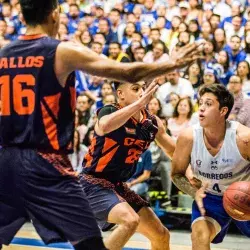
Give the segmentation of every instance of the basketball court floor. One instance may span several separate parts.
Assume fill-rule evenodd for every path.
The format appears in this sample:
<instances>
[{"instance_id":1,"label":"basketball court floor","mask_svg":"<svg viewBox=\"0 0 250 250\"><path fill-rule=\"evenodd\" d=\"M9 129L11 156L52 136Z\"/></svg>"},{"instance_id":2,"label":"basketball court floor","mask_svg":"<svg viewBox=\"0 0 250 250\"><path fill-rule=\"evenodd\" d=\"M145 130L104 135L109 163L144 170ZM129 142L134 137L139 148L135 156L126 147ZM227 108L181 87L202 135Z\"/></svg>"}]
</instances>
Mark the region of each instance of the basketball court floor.
<instances>
[{"instance_id":1,"label":"basketball court floor","mask_svg":"<svg viewBox=\"0 0 250 250\"><path fill-rule=\"evenodd\" d=\"M73 249L69 244L55 244L48 246L50 247L44 245L35 231L33 227L30 223L27 223L18 233L10 246L2 248L5 250L45 250L68 249ZM225 239L223 243L218 245L213 245L212 250L250 250L250 239L240 235L233 235L229 234ZM175 230L171 232L171 250L191 250L190 231ZM139 234L135 234L130 240L124 249L125 250L146 250L150 249L150 244L146 238ZM110 232L107 232L102 236L107 237Z\"/></svg>"}]
</instances>

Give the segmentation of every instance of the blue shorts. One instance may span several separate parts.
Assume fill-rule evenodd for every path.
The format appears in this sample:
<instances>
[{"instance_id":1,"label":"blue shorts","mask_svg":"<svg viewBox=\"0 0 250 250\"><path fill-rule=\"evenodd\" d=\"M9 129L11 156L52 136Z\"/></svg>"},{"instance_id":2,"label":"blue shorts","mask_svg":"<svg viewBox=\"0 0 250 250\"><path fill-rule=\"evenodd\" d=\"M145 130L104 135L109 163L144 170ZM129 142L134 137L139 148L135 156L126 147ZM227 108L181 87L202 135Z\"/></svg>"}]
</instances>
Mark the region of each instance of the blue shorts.
<instances>
[{"instance_id":1,"label":"blue shorts","mask_svg":"<svg viewBox=\"0 0 250 250\"><path fill-rule=\"evenodd\" d=\"M217 233L215 238L213 239L212 243L213 243L217 244L222 242L228 230L229 226L231 222L235 223L236 225L239 229L245 236L250 237L250 221L238 221L233 219L228 215L224 209L223 204L223 197L209 194L206 194L206 196L203 200L204 204L204 207L206 211L206 214L203 218L200 213L197 205L195 201L193 202L192 211L192 224L199 220L206 220L210 222L215 226L216 232Z\"/></svg>"},{"instance_id":2,"label":"blue shorts","mask_svg":"<svg viewBox=\"0 0 250 250\"><path fill-rule=\"evenodd\" d=\"M66 156L51 154L41 154L31 149L22 149L14 148L0 148L0 244L8 245L22 225L27 221L31 221L40 236L46 244L52 243L69 241L74 242L86 239L92 237L101 237L99 228L86 198L82 190L79 179L73 175L72 167Z\"/></svg>"},{"instance_id":3,"label":"blue shorts","mask_svg":"<svg viewBox=\"0 0 250 250\"><path fill-rule=\"evenodd\" d=\"M133 208L135 212L139 212L142 207L149 206L149 203L143 199L133 191L128 188L126 184L121 182L114 184L105 179L97 178L90 175L83 174L81 178L81 182L84 191L86 195L100 228L104 231L108 230L115 225L107 222L109 213L113 207L122 202L126 202Z\"/></svg>"}]
</instances>

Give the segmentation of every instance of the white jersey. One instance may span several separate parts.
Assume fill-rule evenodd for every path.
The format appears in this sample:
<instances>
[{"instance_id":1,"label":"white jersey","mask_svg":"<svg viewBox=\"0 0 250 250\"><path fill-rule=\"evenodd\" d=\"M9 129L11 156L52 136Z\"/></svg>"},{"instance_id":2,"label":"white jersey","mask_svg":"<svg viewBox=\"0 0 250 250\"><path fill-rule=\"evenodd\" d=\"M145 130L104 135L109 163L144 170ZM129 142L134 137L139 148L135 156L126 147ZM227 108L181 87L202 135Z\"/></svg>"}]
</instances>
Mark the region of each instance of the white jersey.
<instances>
[{"instance_id":1,"label":"white jersey","mask_svg":"<svg viewBox=\"0 0 250 250\"><path fill-rule=\"evenodd\" d=\"M227 121L225 138L222 146L220 150L216 155L217 156L212 156L206 147L203 137L203 129L199 124L193 125L193 145L191 155L191 166L194 173L194 176L200 180L204 183L208 183L208 187L207 192L216 195L222 196L224 192L230 184L239 181L250 181L250 163L242 157L239 151L236 141L236 131L239 124L238 122L231 121Z\"/></svg>"}]
</instances>

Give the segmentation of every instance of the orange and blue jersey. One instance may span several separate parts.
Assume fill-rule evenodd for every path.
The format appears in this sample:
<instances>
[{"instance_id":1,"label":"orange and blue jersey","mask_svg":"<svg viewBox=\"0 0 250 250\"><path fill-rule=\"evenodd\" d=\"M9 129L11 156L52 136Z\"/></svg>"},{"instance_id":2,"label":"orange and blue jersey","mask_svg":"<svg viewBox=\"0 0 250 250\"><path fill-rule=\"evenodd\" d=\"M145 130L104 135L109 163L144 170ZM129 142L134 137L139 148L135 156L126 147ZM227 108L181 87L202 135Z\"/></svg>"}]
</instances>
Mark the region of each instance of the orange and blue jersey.
<instances>
[{"instance_id":1,"label":"orange and blue jersey","mask_svg":"<svg viewBox=\"0 0 250 250\"><path fill-rule=\"evenodd\" d=\"M75 95L75 76L74 72L70 74L64 87L61 86L57 79L54 69L56 51L60 41L48 37L44 35L26 36L19 37L19 39L0 50L0 97L2 105L0 120L0 144L7 147L12 146L24 148L32 148L50 153L59 152L66 153L71 152L72 148L74 125Z\"/></svg>"},{"instance_id":2,"label":"orange and blue jersey","mask_svg":"<svg viewBox=\"0 0 250 250\"><path fill-rule=\"evenodd\" d=\"M155 138L158 128L156 118L148 113L147 110L142 110L144 118L141 122L137 122L134 118L130 118L123 126L103 136L100 136L95 133L88 153L85 157L83 163L83 174L93 175L98 178L104 178L114 183L128 180L135 172L137 163L142 153L147 150L150 144ZM98 112L98 119L101 119L101 117L117 111L120 107L111 105L106 105ZM145 124L150 125L145 128Z\"/></svg>"}]
</instances>

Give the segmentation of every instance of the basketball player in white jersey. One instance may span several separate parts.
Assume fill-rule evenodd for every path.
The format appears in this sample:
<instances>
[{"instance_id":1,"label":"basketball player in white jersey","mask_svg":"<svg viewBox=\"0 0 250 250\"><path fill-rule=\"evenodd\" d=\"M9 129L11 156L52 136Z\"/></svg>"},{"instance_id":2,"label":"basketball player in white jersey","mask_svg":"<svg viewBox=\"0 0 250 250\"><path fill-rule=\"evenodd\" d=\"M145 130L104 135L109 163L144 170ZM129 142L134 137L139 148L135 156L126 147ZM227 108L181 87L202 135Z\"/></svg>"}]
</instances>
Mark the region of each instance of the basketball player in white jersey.
<instances>
[{"instance_id":1,"label":"basketball player in white jersey","mask_svg":"<svg viewBox=\"0 0 250 250\"><path fill-rule=\"evenodd\" d=\"M173 181L178 188L184 192L190 195L195 199L192 209L192 242L193 250L210 250L210 243L219 243L223 241L231 221L234 221L243 234L250 237L250 221L245 222L233 220L224 210L222 200L223 194L227 187L234 182L241 181L250 181L250 129L236 122L226 121L234 103L233 95L222 85L214 84L210 86L204 86L199 92L199 119L200 123L183 131L179 136L173 158L172 169L172 177ZM186 169L188 168L190 163L195 178L199 179L203 185L200 189L193 187L185 176Z\"/></svg>"}]
</instances>

